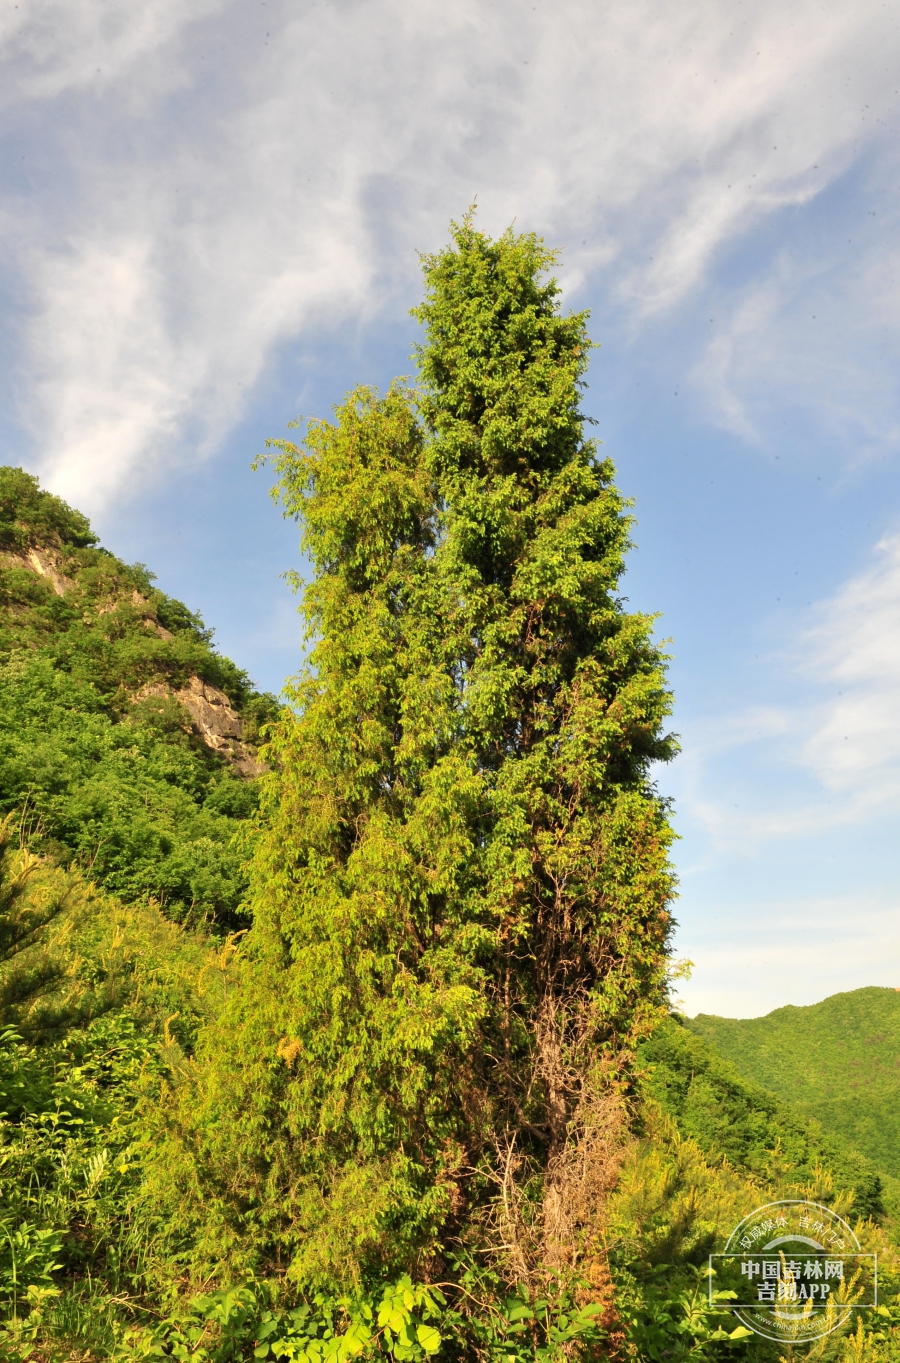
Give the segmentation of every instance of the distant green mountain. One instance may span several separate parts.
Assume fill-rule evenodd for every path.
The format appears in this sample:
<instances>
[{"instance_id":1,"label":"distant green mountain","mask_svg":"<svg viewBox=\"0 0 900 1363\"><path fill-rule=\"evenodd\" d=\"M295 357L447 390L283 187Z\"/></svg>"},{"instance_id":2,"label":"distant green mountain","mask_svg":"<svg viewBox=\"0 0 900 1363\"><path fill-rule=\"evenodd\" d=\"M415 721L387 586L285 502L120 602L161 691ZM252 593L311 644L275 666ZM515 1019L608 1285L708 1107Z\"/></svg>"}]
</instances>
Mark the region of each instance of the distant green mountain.
<instances>
[{"instance_id":1,"label":"distant green mountain","mask_svg":"<svg viewBox=\"0 0 900 1363\"><path fill-rule=\"evenodd\" d=\"M824 1131L833 1134L869 1157L881 1170L900 1177L900 991L884 987L868 987L830 997L808 1007L785 1006L761 1018L741 1020L701 1014L685 1023L690 1030L713 1044L741 1074L789 1102L796 1109L818 1119Z\"/></svg>"},{"instance_id":2,"label":"distant green mountain","mask_svg":"<svg viewBox=\"0 0 900 1363\"><path fill-rule=\"evenodd\" d=\"M783 1191L788 1184L813 1185L825 1171L832 1176L836 1187L854 1191L854 1210L863 1215L880 1215L884 1210L884 1193L894 1202L897 1191L892 1179L884 1180L875 1162L834 1131L749 1078L707 1038L695 1033L693 1023L670 1017L638 1049L639 1066L644 1067L641 1092L653 1099L675 1122L682 1135L691 1138L714 1164L724 1157L730 1166Z\"/></svg>"}]
</instances>

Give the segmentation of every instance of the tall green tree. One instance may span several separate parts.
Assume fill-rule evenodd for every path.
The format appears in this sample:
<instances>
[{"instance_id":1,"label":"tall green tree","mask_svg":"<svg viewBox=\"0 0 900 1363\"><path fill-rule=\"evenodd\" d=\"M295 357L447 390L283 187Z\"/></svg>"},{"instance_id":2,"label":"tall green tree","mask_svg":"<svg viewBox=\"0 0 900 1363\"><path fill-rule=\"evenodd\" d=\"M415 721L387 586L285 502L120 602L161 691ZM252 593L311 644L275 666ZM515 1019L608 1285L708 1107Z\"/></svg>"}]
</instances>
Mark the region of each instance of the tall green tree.
<instances>
[{"instance_id":1,"label":"tall green tree","mask_svg":"<svg viewBox=\"0 0 900 1363\"><path fill-rule=\"evenodd\" d=\"M536 237L509 232L493 242L465 219L446 250L426 259L419 392L355 390L331 421L310 422L302 445L277 441L278 497L300 524L313 574L302 601L313 652L269 747L263 821L252 868L254 923L242 987L207 1040L201 1090L182 1090L183 1187L193 1183L206 1254L252 1249L258 1262L281 1263L300 1285L337 1284L392 1268L445 1273L449 1248L495 1247L513 1277L528 1274L536 1256L559 1261L573 1230L563 1175L618 1060L657 1017L664 998L672 880L666 807L654 790L651 767L675 751L662 727L670 702L650 618L627 612L617 594L630 523L610 465L587 437L578 401L590 350L585 313L561 314L552 255Z\"/></svg>"}]
</instances>

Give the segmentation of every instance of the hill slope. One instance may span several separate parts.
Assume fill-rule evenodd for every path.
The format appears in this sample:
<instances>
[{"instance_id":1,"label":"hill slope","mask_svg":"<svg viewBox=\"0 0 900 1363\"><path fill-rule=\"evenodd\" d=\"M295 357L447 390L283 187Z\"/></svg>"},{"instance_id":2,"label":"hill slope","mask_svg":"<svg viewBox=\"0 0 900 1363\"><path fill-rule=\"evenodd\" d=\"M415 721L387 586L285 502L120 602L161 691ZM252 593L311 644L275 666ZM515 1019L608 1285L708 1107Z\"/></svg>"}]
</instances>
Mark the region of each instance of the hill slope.
<instances>
[{"instance_id":1,"label":"hill slope","mask_svg":"<svg viewBox=\"0 0 900 1363\"><path fill-rule=\"evenodd\" d=\"M261 722L276 709L274 699L257 694L245 673L215 650L200 618L153 586L153 576L141 565L129 566L99 546L85 517L39 487L36 479L19 469L0 467L0 812L21 815L24 836L32 848L65 864L78 862L101 886L128 899L154 897L178 921L211 922L226 929L239 925L244 882L241 859L231 843L239 823L255 806L254 778L260 771L254 742Z\"/></svg>"},{"instance_id":2,"label":"hill slope","mask_svg":"<svg viewBox=\"0 0 900 1363\"><path fill-rule=\"evenodd\" d=\"M700 1014L685 1025L693 1032L709 1041L746 1077L792 1103L796 1109L818 1119L823 1128L867 1155L880 1169L900 1177L900 992L890 988L870 987L835 995L809 1007L784 1006L761 1018L742 1020Z\"/></svg>"},{"instance_id":3,"label":"hill slope","mask_svg":"<svg viewBox=\"0 0 900 1363\"><path fill-rule=\"evenodd\" d=\"M787 1101L787 1095L773 1093L747 1077L731 1059L723 1056L712 1038L696 1034L692 1024L673 1018L663 1022L639 1049L639 1062L647 1067L641 1090L673 1118L683 1136L692 1139L712 1162L724 1159L734 1168L773 1187L810 1186L825 1173L837 1188L853 1192L856 1213L879 1216L884 1210L884 1182L876 1162L853 1146L852 1142ZM894 1193L893 1181L888 1179L890 1193Z\"/></svg>"}]
</instances>

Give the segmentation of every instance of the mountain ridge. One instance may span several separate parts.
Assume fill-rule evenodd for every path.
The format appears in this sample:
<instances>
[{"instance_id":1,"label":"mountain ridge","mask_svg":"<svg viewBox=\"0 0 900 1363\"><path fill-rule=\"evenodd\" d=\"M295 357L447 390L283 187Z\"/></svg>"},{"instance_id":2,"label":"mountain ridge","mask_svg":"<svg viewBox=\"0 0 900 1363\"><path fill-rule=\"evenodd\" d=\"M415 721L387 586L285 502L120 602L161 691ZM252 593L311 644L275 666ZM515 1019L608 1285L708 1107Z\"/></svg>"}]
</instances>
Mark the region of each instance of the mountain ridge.
<instances>
[{"instance_id":1,"label":"mountain ridge","mask_svg":"<svg viewBox=\"0 0 900 1363\"><path fill-rule=\"evenodd\" d=\"M838 993L810 1006L785 1005L757 1019L731 1019L704 1014L685 1020L686 1028L711 1043L742 1075L784 1099L868 1156L881 1170L900 1177L900 990L887 986L868 986Z\"/></svg>"}]
</instances>

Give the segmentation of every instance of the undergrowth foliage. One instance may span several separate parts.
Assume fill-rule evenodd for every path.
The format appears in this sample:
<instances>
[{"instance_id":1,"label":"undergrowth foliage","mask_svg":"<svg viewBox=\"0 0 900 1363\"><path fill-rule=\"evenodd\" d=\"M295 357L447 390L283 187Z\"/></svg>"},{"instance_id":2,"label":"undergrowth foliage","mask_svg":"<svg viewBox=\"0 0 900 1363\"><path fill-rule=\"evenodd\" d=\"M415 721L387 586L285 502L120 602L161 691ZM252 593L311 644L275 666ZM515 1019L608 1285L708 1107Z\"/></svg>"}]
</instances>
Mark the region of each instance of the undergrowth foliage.
<instances>
[{"instance_id":1,"label":"undergrowth foliage","mask_svg":"<svg viewBox=\"0 0 900 1363\"><path fill-rule=\"evenodd\" d=\"M140 1181L141 1137L139 1115L141 1095L153 1096L163 1075L182 1062L199 1024L208 1018L224 988L219 952L172 924L152 905L123 906L72 873L41 860L15 844L8 819L0 845L0 1358L30 1358L36 1339L43 1340L36 1357L108 1357L133 1306L156 1281L152 1229L134 1213Z\"/></svg>"}]
</instances>

